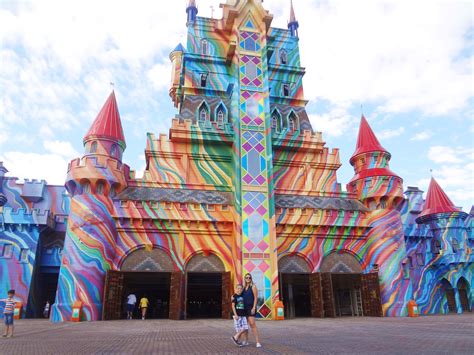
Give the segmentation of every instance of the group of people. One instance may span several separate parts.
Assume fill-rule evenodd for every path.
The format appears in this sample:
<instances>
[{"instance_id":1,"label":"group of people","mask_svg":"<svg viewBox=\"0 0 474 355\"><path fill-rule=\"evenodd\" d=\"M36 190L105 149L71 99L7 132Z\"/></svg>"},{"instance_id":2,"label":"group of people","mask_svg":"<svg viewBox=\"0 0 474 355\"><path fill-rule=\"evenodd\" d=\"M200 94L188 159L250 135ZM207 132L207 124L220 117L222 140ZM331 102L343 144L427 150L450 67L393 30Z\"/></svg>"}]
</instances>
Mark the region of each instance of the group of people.
<instances>
[{"instance_id":1,"label":"group of people","mask_svg":"<svg viewBox=\"0 0 474 355\"><path fill-rule=\"evenodd\" d=\"M133 319L133 313L135 309L137 301L137 296L133 293L132 293L127 296L127 319ZM148 301L147 295L143 295L143 296L140 300L139 304L139 308L141 311L142 320L145 320L146 318L147 311L149 306L149 299Z\"/></svg>"},{"instance_id":2,"label":"group of people","mask_svg":"<svg viewBox=\"0 0 474 355\"><path fill-rule=\"evenodd\" d=\"M256 286L253 282L251 274L247 273L244 278L244 285L240 284L236 285L235 294L231 297L234 325L236 333L232 337L232 341L238 346L245 346L249 345L248 340L248 330L251 329L256 341L256 347L259 348L262 346L260 342L259 335L256 325L256 311L258 295L258 290ZM3 337L12 337L14 329L13 321L14 317L14 310L16 301L14 300L15 290L9 290L7 299L0 299L5 305L3 313L6 327ZM133 313L135 309L137 301L137 297L134 293L130 293L127 297L127 319L133 319ZM146 319L147 310L149 306L149 301L146 295L143 295L139 302L139 307L141 311L142 320ZM49 311L50 305L48 301L45 307L45 318Z\"/></svg>"}]
</instances>

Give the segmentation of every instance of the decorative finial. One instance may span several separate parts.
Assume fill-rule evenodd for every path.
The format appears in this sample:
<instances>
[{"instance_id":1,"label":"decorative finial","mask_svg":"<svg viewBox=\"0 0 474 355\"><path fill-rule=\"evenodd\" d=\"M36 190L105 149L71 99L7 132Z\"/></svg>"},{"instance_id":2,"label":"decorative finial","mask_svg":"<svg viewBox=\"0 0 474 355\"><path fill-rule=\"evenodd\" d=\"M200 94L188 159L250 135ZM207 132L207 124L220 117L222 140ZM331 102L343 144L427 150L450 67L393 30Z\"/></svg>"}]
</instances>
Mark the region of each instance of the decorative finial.
<instances>
[{"instance_id":1,"label":"decorative finial","mask_svg":"<svg viewBox=\"0 0 474 355\"><path fill-rule=\"evenodd\" d=\"M112 89L113 92L114 90L114 86L115 86L114 82L110 82L109 84Z\"/></svg>"},{"instance_id":2,"label":"decorative finial","mask_svg":"<svg viewBox=\"0 0 474 355\"><path fill-rule=\"evenodd\" d=\"M363 108L363 104L361 104L360 107L361 112L361 116L364 116Z\"/></svg>"},{"instance_id":3,"label":"decorative finial","mask_svg":"<svg viewBox=\"0 0 474 355\"><path fill-rule=\"evenodd\" d=\"M430 174L432 178L433 176L433 169L430 169Z\"/></svg>"},{"instance_id":4,"label":"decorative finial","mask_svg":"<svg viewBox=\"0 0 474 355\"><path fill-rule=\"evenodd\" d=\"M210 7L211 11L211 19L213 19L214 10L214 6L211 5Z\"/></svg>"}]
</instances>

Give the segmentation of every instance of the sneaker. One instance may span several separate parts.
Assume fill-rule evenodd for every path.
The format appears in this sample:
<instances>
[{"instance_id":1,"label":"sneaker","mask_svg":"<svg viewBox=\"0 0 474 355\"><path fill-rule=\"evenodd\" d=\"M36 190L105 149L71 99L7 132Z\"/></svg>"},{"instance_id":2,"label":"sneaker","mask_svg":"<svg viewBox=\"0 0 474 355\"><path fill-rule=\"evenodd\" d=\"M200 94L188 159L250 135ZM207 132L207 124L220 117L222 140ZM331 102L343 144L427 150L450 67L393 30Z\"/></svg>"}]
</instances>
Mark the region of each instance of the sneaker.
<instances>
[{"instance_id":1,"label":"sneaker","mask_svg":"<svg viewBox=\"0 0 474 355\"><path fill-rule=\"evenodd\" d=\"M2 337L7 337L7 334L3 334Z\"/></svg>"},{"instance_id":2,"label":"sneaker","mask_svg":"<svg viewBox=\"0 0 474 355\"><path fill-rule=\"evenodd\" d=\"M142 317L142 320L145 320L145 317Z\"/></svg>"},{"instance_id":3,"label":"sneaker","mask_svg":"<svg viewBox=\"0 0 474 355\"><path fill-rule=\"evenodd\" d=\"M263 346L259 343L256 343L256 348L260 348Z\"/></svg>"},{"instance_id":4,"label":"sneaker","mask_svg":"<svg viewBox=\"0 0 474 355\"><path fill-rule=\"evenodd\" d=\"M246 341L245 341L241 343L241 346L247 346L250 344Z\"/></svg>"},{"instance_id":5,"label":"sneaker","mask_svg":"<svg viewBox=\"0 0 474 355\"><path fill-rule=\"evenodd\" d=\"M231 337L232 339L235 344L235 345L239 346L240 345L238 341L239 340L236 340L234 336Z\"/></svg>"},{"instance_id":6,"label":"sneaker","mask_svg":"<svg viewBox=\"0 0 474 355\"><path fill-rule=\"evenodd\" d=\"M5 337L9 338L13 337L13 334L9 334L11 335L8 335Z\"/></svg>"}]
</instances>

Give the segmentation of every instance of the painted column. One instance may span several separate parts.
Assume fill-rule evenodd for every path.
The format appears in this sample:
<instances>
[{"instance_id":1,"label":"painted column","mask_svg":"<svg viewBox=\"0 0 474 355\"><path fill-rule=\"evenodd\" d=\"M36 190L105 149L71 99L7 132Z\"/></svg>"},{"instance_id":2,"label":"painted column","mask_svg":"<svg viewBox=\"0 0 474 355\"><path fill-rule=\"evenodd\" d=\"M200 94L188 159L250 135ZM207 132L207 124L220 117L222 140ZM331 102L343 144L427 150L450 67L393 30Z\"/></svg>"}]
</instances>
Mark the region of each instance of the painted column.
<instances>
[{"instance_id":1,"label":"painted column","mask_svg":"<svg viewBox=\"0 0 474 355\"><path fill-rule=\"evenodd\" d=\"M257 317L272 318L273 302L278 298L278 271L277 271L275 222L270 190L272 169L271 134L269 119L269 96L266 66L266 56L262 55L266 42L264 23L260 23L261 29L250 17L242 22L238 33L239 39L238 61L239 69L240 101L239 105L241 193L242 239L242 258L244 274L248 272L252 274L254 280L259 290Z\"/></svg>"}]
</instances>

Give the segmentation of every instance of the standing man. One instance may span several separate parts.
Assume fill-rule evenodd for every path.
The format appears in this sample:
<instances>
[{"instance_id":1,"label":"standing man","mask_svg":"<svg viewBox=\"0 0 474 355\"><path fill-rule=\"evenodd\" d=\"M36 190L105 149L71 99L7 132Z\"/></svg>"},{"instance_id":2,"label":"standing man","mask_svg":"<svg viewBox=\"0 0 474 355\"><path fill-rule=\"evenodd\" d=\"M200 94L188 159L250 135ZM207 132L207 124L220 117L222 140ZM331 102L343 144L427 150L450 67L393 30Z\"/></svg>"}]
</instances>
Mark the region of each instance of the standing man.
<instances>
[{"instance_id":1,"label":"standing man","mask_svg":"<svg viewBox=\"0 0 474 355\"><path fill-rule=\"evenodd\" d=\"M127 319L132 319L133 317L133 312L135 308L135 305L137 301L137 299L134 293L130 293L127 297Z\"/></svg>"},{"instance_id":2,"label":"standing man","mask_svg":"<svg viewBox=\"0 0 474 355\"><path fill-rule=\"evenodd\" d=\"M50 307L50 303L49 300L48 300L45 305L43 312L44 319L45 318L49 318Z\"/></svg>"}]
</instances>

